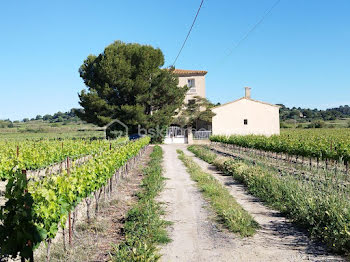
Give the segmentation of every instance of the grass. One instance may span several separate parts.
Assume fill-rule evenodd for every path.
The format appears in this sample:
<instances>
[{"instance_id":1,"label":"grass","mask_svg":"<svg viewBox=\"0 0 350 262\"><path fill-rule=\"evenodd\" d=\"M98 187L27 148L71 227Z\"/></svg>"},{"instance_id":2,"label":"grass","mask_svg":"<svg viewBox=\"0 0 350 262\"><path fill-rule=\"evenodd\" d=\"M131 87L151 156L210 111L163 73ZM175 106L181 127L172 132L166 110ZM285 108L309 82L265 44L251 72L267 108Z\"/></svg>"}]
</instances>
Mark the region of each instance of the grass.
<instances>
[{"instance_id":1,"label":"grass","mask_svg":"<svg viewBox=\"0 0 350 262\"><path fill-rule=\"evenodd\" d=\"M63 122L54 123L50 123L46 121L38 120L32 120L34 121L14 123L14 126L11 128L0 128L0 140L20 140L33 139L40 140L38 139L77 138L104 137L104 133L101 129L94 125L85 123L81 121L65 123Z\"/></svg>"},{"instance_id":2,"label":"grass","mask_svg":"<svg viewBox=\"0 0 350 262\"><path fill-rule=\"evenodd\" d=\"M339 128L349 128L349 124L350 118L339 118L341 119L332 120L328 120L324 121L320 119L316 119L313 121L320 121L324 122L325 126L322 128L318 128L320 129ZM304 121L299 121L295 122L295 120L290 120L281 121L282 127L283 128L282 130L285 128L292 128L290 129L297 128L307 128L310 123L312 123L313 122Z\"/></svg>"},{"instance_id":3,"label":"grass","mask_svg":"<svg viewBox=\"0 0 350 262\"><path fill-rule=\"evenodd\" d=\"M211 175L202 171L199 165L194 162L191 157L186 156L181 150L177 150L180 159L185 165L191 177L197 184L197 185L201 190L204 196L208 201L222 223L231 231L235 233L239 233L242 237L252 236L259 227L258 223L254 220L252 216L237 203L233 196L231 196L227 189L223 186Z\"/></svg>"},{"instance_id":4,"label":"grass","mask_svg":"<svg viewBox=\"0 0 350 262\"><path fill-rule=\"evenodd\" d=\"M267 167L250 165L241 161L226 157L219 157L207 148L199 146L190 146L189 150L205 161L211 162L221 170L230 175L245 185L250 193L258 197L269 205L283 213L303 228L307 229L312 237L321 240L331 249L335 252L349 254L350 248L350 202L348 196L340 197L339 192L318 181L315 181L299 178L292 174L280 174L272 172Z\"/></svg>"},{"instance_id":5,"label":"grass","mask_svg":"<svg viewBox=\"0 0 350 262\"><path fill-rule=\"evenodd\" d=\"M125 241L114 247L114 251L111 255L111 260L114 261L126 262L130 261L145 261L149 262L154 261L158 261L160 257L156 245L169 242L170 240L165 229L169 222L162 220L161 216L164 212L160 204L154 198L160 193L164 186L164 178L162 175L162 167L161 165L163 154L162 150L160 146L155 146L151 156L148 166L144 171L145 178L142 181L142 189L138 194L138 201L127 214L124 231L125 231Z\"/></svg>"},{"instance_id":6,"label":"grass","mask_svg":"<svg viewBox=\"0 0 350 262\"><path fill-rule=\"evenodd\" d=\"M84 222L78 223L76 227L76 233L78 236L73 239L73 247L70 248L68 242L68 233L66 228L66 250L64 250L63 239L60 239L60 241L53 244L51 251L50 261L55 262L72 261L77 262L81 262L90 261L93 256L98 252L97 248L98 248L95 244L98 238L98 235L106 231L107 225L106 226L107 221L98 221L94 218L90 223ZM41 245L40 250L35 258L35 261L42 262L47 261L46 256L46 247Z\"/></svg>"}]
</instances>

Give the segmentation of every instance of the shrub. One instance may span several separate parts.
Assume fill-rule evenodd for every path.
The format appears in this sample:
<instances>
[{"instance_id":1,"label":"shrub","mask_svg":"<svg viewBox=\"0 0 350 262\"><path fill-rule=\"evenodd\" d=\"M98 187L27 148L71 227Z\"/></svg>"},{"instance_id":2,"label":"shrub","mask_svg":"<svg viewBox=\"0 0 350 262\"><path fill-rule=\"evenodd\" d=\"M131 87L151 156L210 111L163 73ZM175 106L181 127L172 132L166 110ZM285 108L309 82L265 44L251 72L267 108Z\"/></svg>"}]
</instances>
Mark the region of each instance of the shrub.
<instances>
[{"instance_id":1,"label":"shrub","mask_svg":"<svg viewBox=\"0 0 350 262\"><path fill-rule=\"evenodd\" d=\"M281 122L280 124L280 128L291 128L291 126L284 122Z\"/></svg>"},{"instance_id":2,"label":"shrub","mask_svg":"<svg viewBox=\"0 0 350 262\"><path fill-rule=\"evenodd\" d=\"M308 128L324 128L326 125L324 121L319 120L317 121L311 122L308 126Z\"/></svg>"}]
</instances>

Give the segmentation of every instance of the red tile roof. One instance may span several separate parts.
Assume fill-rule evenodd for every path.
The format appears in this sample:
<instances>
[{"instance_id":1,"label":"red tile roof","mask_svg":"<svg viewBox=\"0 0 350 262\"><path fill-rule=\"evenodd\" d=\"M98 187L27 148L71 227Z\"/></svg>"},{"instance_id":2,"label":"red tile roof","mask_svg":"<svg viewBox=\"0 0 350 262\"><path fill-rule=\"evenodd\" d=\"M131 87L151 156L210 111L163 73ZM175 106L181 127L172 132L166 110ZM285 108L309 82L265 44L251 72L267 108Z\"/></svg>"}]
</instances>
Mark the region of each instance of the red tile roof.
<instances>
[{"instance_id":1,"label":"red tile roof","mask_svg":"<svg viewBox=\"0 0 350 262\"><path fill-rule=\"evenodd\" d=\"M202 75L206 75L207 73L207 71L199 70L190 70L178 69L174 69L173 72L175 75L180 76L187 76Z\"/></svg>"}]
</instances>

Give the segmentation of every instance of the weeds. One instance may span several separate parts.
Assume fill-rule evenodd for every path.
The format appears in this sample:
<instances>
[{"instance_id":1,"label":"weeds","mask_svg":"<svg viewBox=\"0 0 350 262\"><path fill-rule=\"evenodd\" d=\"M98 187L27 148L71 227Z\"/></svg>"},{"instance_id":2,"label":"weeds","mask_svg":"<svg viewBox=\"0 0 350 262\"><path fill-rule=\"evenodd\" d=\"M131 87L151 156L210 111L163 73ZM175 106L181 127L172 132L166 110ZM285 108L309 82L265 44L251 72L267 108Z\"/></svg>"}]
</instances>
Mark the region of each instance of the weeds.
<instances>
[{"instance_id":1,"label":"weeds","mask_svg":"<svg viewBox=\"0 0 350 262\"><path fill-rule=\"evenodd\" d=\"M160 146L155 146L153 151L147 168L145 168L144 173L145 178L142 181L142 189L137 195L139 199L135 205L127 214L124 231L125 231L125 241L114 247L113 255L112 253L111 256L112 261L128 262L135 261L158 261L160 257L156 245L162 243L166 243L170 241L167 235L165 228L168 224L168 222L161 219L163 211L161 206L155 199L164 186L164 179L162 175L162 169L161 164L163 153Z\"/></svg>"},{"instance_id":2,"label":"weeds","mask_svg":"<svg viewBox=\"0 0 350 262\"><path fill-rule=\"evenodd\" d=\"M262 166L251 166L243 162L226 157L218 157L214 159L215 154L210 151L210 149L199 146L190 146L188 149L200 158L206 161L210 160L217 167L224 172L231 175L246 186L249 192L258 197L274 208L279 210L298 224L308 230L311 236L320 240L327 244L333 251L341 253L349 253L350 249L350 202L348 197L341 197L322 183L315 181L300 179L293 175L289 174L280 175Z\"/></svg>"},{"instance_id":3,"label":"weeds","mask_svg":"<svg viewBox=\"0 0 350 262\"><path fill-rule=\"evenodd\" d=\"M231 231L235 233L239 233L242 237L252 236L260 226L258 224L247 211L243 209L229 193L227 189L220 184L213 176L202 171L202 169L189 157L184 154L182 150L177 150L179 157L185 165L192 179L196 182L213 209L219 217L221 222Z\"/></svg>"}]
</instances>

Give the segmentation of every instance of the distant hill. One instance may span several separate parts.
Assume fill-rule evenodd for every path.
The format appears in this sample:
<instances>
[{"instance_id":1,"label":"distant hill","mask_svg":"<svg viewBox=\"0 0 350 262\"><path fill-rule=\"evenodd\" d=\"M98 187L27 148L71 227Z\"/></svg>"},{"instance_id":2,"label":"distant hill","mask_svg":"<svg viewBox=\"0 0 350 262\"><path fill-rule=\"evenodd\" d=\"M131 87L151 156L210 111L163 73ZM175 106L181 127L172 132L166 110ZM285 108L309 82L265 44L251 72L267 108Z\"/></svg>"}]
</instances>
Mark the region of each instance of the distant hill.
<instances>
[{"instance_id":1,"label":"distant hill","mask_svg":"<svg viewBox=\"0 0 350 262\"><path fill-rule=\"evenodd\" d=\"M60 122L64 122L66 121L71 122L75 122L82 121L77 117L76 112L81 110L83 109L78 109L74 108L70 110L70 111L62 113L63 112L58 112L52 115L48 114L44 115L45 116L38 115L34 118L30 119L23 119L22 121L24 122L36 120L40 120L47 121L51 123Z\"/></svg>"},{"instance_id":2,"label":"distant hill","mask_svg":"<svg viewBox=\"0 0 350 262\"><path fill-rule=\"evenodd\" d=\"M36 117L30 118L25 118L20 121L11 121L10 119L0 120L0 128L12 128L18 124L21 123L38 123L38 121L44 123L50 124L54 123L67 125L68 124L72 124L77 123L81 124L86 122L79 119L79 118L76 114L77 110L78 111L83 109L76 109L74 108L66 112L58 112L51 115L47 114L43 116L41 115L37 115Z\"/></svg>"},{"instance_id":3,"label":"distant hill","mask_svg":"<svg viewBox=\"0 0 350 262\"><path fill-rule=\"evenodd\" d=\"M62 138L100 138L105 136L104 131L100 128L92 124L89 124L81 120L77 117L75 112L80 109L73 109L65 113L59 112L51 115L47 114L43 116L39 115L31 119L27 118L20 121L0 120L0 139L37 139L39 140L43 138L53 139Z\"/></svg>"},{"instance_id":4,"label":"distant hill","mask_svg":"<svg viewBox=\"0 0 350 262\"><path fill-rule=\"evenodd\" d=\"M347 105L328 109L324 110L312 109L307 109L298 107L288 108L282 104L278 104L281 106L280 111L281 127L315 128L331 127L350 127L350 106Z\"/></svg>"},{"instance_id":5,"label":"distant hill","mask_svg":"<svg viewBox=\"0 0 350 262\"><path fill-rule=\"evenodd\" d=\"M297 107L289 108L283 105L284 104L278 104L281 106L280 113L280 118L283 122L283 120L288 120L288 119L309 121L316 120L324 120L324 121L340 119L341 118L350 118L350 107L347 105L329 109L324 110L312 109L308 109Z\"/></svg>"}]
</instances>

